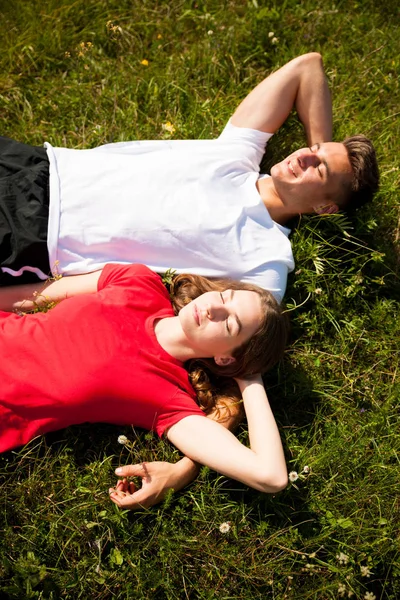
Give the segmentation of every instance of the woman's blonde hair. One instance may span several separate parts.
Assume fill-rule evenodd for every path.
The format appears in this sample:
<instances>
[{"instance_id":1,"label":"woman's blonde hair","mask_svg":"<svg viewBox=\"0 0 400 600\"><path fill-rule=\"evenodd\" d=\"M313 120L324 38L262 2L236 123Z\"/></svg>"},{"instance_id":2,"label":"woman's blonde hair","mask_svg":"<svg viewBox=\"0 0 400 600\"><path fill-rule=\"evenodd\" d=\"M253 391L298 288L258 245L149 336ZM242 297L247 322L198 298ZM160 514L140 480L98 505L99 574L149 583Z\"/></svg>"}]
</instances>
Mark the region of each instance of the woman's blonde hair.
<instances>
[{"instance_id":1,"label":"woman's blonde hair","mask_svg":"<svg viewBox=\"0 0 400 600\"><path fill-rule=\"evenodd\" d=\"M232 379L233 377L244 378L257 373L264 373L270 369L282 358L287 340L289 327L287 317L280 306L271 293L255 285L227 279L216 279L212 280L196 275L182 274L174 277L170 286L171 301L176 314L187 304L205 292L213 291L222 292L229 289L238 290L246 290L255 292L260 296L263 315L263 319L258 330L250 339L238 347L231 353L236 362L223 366L217 365L212 358L189 360L186 365L191 382L196 392L200 406L207 413L224 408L224 413L228 416L240 410L238 402L241 398L237 384Z\"/></svg>"}]
</instances>

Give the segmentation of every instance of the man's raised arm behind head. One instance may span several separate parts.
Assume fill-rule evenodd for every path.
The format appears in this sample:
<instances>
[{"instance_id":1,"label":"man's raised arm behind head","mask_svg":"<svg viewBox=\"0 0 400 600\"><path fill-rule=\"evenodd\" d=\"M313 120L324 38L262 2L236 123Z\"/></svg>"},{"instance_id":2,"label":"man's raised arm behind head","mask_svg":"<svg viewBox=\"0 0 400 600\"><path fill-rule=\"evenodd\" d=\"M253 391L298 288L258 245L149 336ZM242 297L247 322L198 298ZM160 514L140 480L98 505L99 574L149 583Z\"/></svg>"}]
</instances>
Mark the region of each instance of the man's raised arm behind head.
<instances>
[{"instance_id":1,"label":"man's raised arm behind head","mask_svg":"<svg viewBox=\"0 0 400 600\"><path fill-rule=\"evenodd\" d=\"M239 127L246 127L270 133L275 133L287 119L292 109L296 108L299 117L304 127L308 142L310 146L318 142L324 142L332 140L332 107L331 98L323 67L322 57L319 53L313 52L295 58L270 75L252 90L239 106L232 117L232 123Z\"/></svg>"}]
</instances>

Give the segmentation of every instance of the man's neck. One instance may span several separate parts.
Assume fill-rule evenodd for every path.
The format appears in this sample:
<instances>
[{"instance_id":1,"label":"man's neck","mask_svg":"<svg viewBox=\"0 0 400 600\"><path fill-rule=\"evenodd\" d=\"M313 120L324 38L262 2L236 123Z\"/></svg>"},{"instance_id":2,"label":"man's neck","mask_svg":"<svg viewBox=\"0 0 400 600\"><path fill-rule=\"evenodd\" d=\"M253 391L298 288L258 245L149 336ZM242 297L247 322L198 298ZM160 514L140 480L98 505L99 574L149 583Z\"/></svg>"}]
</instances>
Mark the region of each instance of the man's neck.
<instances>
[{"instance_id":1,"label":"man's neck","mask_svg":"<svg viewBox=\"0 0 400 600\"><path fill-rule=\"evenodd\" d=\"M265 206L271 218L277 223L283 226L295 215L288 214L287 210L283 204L281 199L275 188L272 177L259 179L256 184L258 191Z\"/></svg>"}]
</instances>

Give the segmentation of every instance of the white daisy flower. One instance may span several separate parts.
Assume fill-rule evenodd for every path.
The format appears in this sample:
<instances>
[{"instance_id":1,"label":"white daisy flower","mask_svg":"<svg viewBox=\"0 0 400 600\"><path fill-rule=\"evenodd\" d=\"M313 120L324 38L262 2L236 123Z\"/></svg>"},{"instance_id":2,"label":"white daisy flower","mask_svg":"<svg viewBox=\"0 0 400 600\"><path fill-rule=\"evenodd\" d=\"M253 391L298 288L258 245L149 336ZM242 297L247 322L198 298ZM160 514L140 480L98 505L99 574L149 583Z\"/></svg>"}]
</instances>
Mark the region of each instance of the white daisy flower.
<instances>
[{"instance_id":1,"label":"white daisy flower","mask_svg":"<svg viewBox=\"0 0 400 600\"><path fill-rule=\"evenodd\" d=\"M219 531L224 534L228 533L230 531L231 527L230 523L228 522L223 522L219 527Z\"/></svg>"}]
</instances>

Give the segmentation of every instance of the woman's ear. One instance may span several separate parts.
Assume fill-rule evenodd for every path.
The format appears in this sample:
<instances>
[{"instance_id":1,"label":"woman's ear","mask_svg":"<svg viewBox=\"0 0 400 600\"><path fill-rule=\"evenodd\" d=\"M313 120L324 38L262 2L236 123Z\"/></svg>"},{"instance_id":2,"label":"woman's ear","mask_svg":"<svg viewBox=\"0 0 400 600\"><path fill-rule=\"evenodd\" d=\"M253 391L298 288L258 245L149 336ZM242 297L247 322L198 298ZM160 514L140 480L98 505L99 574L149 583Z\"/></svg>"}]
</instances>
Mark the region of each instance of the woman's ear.
<instances>
[{"instance_id":1,"label":"woman's ear","mask_svg":"<svg viewBox=\"0 0 400 600\"><path fill-rule=\"evenodd\" d=\"M214 359L215 363L219 366L227 366L236 362L236 359L234 357L228 356L218 356L214 357Z\"/></svg>"}]
</instances>

